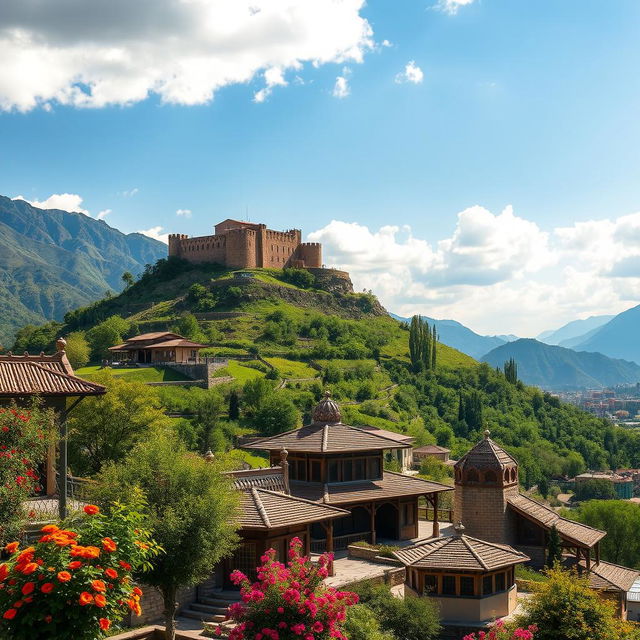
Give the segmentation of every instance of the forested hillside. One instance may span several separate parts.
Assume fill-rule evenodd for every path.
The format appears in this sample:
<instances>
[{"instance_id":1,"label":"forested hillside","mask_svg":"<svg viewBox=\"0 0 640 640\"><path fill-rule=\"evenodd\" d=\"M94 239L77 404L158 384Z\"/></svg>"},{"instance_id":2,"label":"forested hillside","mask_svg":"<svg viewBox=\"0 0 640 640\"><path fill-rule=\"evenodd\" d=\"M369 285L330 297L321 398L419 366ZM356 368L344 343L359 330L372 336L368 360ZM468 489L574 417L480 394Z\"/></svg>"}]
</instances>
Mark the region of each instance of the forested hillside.
<instances>
[{"instance_id":1,"label":"forested hillside","mask_svg":"<svg viewBox=\"0 0 640 640\"><path fill-rule=\"evenodd\" d=\"M69 335L74 348L83 341L95 362L103 356L107 347L130 335L143 331L172 329L211 346L204 353L229 356L229 365L218 373L226 382L210 391L176 387L143 389L160 409L183 416L170 421L191 449L229 451L239 435L271 433L303 423L327 386L343 407L343 421L358 425L369 425L412 435L418 444L435 443L451 448L453 457L459 457L481 438L484 428L520 460L522 482L529 487L544 477L575 474L589 468L640 467L640 437L583 412L517 380L512 370L509 375L439 343L433 351L432 328L424 325L419 342L408 326L391 319L372 294L354 294L339 288L330 278L320 284L304 271L253 270L253 278L236 278L230 271L211 265L194 266L175 260L161 260L123 293L66 314L66 322L21 330L15 348L20 351L50 349L57 334ZM83 371L116 389L126 385L125 377L117 378L94 369ZM95 407L87 400L86 414L77 424L90 424Z\"/></svg>"},{"instance_id":2,"label":"forested hillside","mask_svg":"<svg viewBox=\"0 0 640 640\"><path fill-rule=\"evenodd\" d=\"M0 343L10 347L15 330L29 323L39 324L47 320L61 320L66 312L100 298L108 290L121 291L123 270L138 275L147 263L153 263L166 253L166 245L138 233L126 235L104 223L82 214L56 210L41 210L22 200L12 200L0 195L0 293L4 302L0 311Z\"/></svg>"}]
</instances>

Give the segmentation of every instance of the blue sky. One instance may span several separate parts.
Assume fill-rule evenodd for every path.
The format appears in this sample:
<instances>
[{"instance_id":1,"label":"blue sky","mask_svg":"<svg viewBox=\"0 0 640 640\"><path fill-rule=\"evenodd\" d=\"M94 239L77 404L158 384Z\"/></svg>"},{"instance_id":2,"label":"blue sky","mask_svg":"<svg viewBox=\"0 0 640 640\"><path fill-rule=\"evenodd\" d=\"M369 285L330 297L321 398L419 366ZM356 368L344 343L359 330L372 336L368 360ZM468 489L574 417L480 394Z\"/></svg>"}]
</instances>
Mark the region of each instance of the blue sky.
<instances>
[{"instance_id":1,"label":"blue sky","mask_svg":"<svg viewBox=\"0 0 640 640\"><path fill-rule=\"evenodd\" d=\"M324 243L327 262L351 269L357 286L373 289L393 311L454 317L481 331L532 334L559 323L594 313L613 313L640 302L640 260L630 239L640 236L639 126L640 4L635 0L468 0L418 1L346 0L338 9L331 0L267 0L248 3L210 0L217 21L229 10L232 39L217 26L202 32L178 0L141 1L134 11L122 0L108 3L108 18L89 13L79 0L60 0L68 19L36 19L24 8L35 0L9 0L9 26L0 31L0 52L16 62L0 73L0 193L51 205L51 194L72 194L66 201L124 231L207 233L218 219L246 215L277 228L299 227ZM236 10L240 5L268 17L287 11L295 37L266 19L254 29ZM197 74L193 56L177 64L186 46L165 45L167 34L213 56ZM535 314L541 303L553 307L548 314ZM129 60L124 64L106 50L120 52ZM219 69L213 81L207 63Z\"/></svg>"}]
</instances>

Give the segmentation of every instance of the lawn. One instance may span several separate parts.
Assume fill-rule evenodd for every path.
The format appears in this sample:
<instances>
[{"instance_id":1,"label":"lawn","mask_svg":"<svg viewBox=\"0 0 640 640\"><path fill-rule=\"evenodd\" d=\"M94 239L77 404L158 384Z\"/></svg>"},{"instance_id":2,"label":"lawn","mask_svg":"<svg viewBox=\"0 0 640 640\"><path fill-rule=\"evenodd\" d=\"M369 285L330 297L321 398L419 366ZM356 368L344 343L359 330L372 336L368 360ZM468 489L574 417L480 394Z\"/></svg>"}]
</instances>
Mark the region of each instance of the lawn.
<instances>
[{"instance_id":1,"label":"lawn","mask_svg":"<svg viewBox=\"0 0 640 640\"><path fill-rule=\"evenodd\" d=\"M110 371L112 375L122 378L128 381L149 382L176 381L184 381L190 379L172 369L161 367L156 367L140 368L136 367L126 368L116 368L96 366L89 366L76 369L75 374L79 377L91 380L98 373L106 370Z\"/></svg>"},{"instance_id":2,"label":"lawn","mask_svg":"<svg viewBox=\"0 0 640 640\"><path fill-rule=\"evenodd\" d=\"M284 358L274 357L263 358L276 368L282 377L291 378L315 378L319 372L304 362L289 360Z\"/></svg>"},{"instance_id":3,"label":"lawn","mask_svg":"<svg viewBox=\"0 0 640 640\"><path fill-rule=\"evenodd\" d=\"M223 371L225 370L240 383L243 384L249 380L255 379L259 377L264 377L265 374L258 370L245 366L241 362L234 360L229 360L228 366L223 369L218 371Z\"/></svg>"}]
</instances>

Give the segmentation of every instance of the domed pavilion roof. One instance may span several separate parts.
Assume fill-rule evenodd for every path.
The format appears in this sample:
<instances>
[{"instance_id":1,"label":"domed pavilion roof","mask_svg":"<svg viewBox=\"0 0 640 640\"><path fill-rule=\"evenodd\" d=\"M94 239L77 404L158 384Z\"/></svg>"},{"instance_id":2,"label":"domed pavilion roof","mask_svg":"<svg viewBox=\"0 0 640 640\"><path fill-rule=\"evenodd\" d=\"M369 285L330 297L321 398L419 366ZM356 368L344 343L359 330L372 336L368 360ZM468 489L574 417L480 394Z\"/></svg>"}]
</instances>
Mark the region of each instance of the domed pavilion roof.
<instances>
[{"instance_id":1,"label":"domed pavilion roof","mask_svg":"<svg viewBox=\"0 0 640 640\"><path fill-rule=\"evenodd\" d=\"M315 406L312 416L313 418L313 424L319 425L322 424L336 424L341 423L341 412L338 404L331 397L331 391L325 391L323 399Z\"/></svg>"},{"instance_id":2,"label":"domed pavilion roof","mask_svg":"<svg viewBox=\"0 0 640 640\"><path fill-rule=\"evenodd\" d=\"M487 429L484 433L484 438L476 445L453 466L457 469L462 470L466 467L481 470L502 470L507 467L517 467L517 461L493 441L490 437L490 433Z\"/></svg>"}]
</instances>

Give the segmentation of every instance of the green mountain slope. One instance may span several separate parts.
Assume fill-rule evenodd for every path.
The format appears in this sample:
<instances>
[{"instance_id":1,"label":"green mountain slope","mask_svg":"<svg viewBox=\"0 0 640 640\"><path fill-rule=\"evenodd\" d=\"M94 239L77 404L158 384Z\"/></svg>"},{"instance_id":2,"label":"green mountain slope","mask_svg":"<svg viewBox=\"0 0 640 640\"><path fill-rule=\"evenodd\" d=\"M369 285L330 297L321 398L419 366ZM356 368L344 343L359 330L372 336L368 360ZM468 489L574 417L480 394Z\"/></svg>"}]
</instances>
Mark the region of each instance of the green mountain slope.
<instances>
[{"instance_id":1,"label":"green mountain slope","mask_svg":"<svg viewBox=\"0 0 640 640\"><path fill-rule=\"evenodd\" d=\"M548 345L532 339L520 339L497 348L485 355L482 360L493 366L502 367L505 361L514 358L518 365L518 375L525 383L535 385L545 389L559 390L563 389L596 388L640 382L640 366L628 361L612 359L600 353L578 352L558 346Z\"/></svg>"},{"instance_id":2,"label":"green mountain slope","mask_svg":"<svg viewBox=\"0 0 640 640\"><path fill-rule=\"evenodd\" d=\"M0 195L0 290L4 303L0 312L0 343L10 345L16 329L27 324L38 324L48 320L61 320L66 312L99 298L108 290L119 290L123 287L120 278L124 270L139 274L147 263L153 263L166 253L166 245L140 234L124 234L104 223L79 213L39 209L22 200L12 200Z\"/></svg>"}]
</instances>

